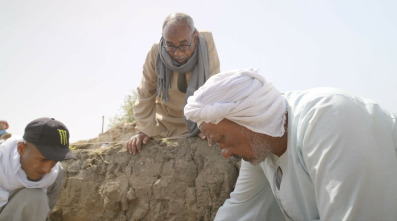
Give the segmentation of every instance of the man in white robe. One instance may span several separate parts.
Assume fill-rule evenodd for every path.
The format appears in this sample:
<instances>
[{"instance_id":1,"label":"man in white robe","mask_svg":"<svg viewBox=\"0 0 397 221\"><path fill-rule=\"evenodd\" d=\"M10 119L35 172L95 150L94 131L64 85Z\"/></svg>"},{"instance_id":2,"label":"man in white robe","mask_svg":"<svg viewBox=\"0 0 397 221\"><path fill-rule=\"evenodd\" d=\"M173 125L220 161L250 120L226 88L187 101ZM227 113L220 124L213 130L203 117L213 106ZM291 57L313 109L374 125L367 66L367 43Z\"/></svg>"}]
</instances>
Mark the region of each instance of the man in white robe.
<instances>
[{"instance_id":1,"label":"man in white robe","mask_svg":"<svg viewBox=\"0 0 397 221\"><path fill-rule=\"evenodd\" d=\"M212 77L190 97L184 110L186 118L197 123L201 131L206 135L209 145L216 144L220 147L225 158L235 155L243 157L239 176L234 190L217 213L215 220L375 220L397 220L397 151L397 116L372 101L339 89L329 88L317 88L304 91L293 91L282 94L253 69L221 73Z\"/></svg>"}]
</instances>

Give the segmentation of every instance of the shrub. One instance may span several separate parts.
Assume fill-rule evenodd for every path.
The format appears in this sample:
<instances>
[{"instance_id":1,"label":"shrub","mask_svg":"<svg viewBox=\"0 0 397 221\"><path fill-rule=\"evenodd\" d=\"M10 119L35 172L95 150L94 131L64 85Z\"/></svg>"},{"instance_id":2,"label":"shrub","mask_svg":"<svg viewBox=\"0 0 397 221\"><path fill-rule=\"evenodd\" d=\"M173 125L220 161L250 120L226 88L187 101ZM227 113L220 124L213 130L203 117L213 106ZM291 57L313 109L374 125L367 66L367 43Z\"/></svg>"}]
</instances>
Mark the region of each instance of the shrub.
<instances>
[{"instance_id":1,"label":"shrub","mask_svg":"<svg viewBox=\"0 0 397 221\"><path fill-rule=\"evenodd\" d=\"M131 93L127 95L124 99L124 103L120 108L120 112L116 114L113 118L110 118L108 127L111 128L119 124L124 123L132 123L134 120L133 107L135 103L137 97L137 93L135 90L131 90Z\"/></svg>"}]
</instances>

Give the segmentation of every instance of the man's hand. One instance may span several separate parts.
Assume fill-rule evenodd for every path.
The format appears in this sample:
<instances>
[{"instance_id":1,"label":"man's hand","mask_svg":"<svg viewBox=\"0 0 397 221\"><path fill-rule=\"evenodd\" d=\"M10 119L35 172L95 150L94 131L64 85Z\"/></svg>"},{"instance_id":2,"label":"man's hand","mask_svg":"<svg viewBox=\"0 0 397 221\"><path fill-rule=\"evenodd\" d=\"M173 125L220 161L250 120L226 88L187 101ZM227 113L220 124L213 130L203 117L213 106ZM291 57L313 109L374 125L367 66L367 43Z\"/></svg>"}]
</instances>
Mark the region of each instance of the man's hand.
<instances>
[{"instance_id":1,"label":"man's hand","mask_svg":"<svg viewBox=\"0 0 397 221\"><path fill-rule=\"evenodd\" d=\"M142 143L145 144L147 144L148 141L149 143L150 137L145 134L141 132L139 132L139 133L131 137L128 142L126 146L128 152L135 155L138 151L138 153L141 152L142 148L141 147Z\"/></svg>"},{"instance_id":2,"label":"man's hand","mask_svg":"<svg viewBox=\"0 0 397 221\"><path fill-rule=\"evenodd\" d=\"M200 131L200 132L197 136L202 139L206 139L206 135Z\"/></svg>"}]
</instances>

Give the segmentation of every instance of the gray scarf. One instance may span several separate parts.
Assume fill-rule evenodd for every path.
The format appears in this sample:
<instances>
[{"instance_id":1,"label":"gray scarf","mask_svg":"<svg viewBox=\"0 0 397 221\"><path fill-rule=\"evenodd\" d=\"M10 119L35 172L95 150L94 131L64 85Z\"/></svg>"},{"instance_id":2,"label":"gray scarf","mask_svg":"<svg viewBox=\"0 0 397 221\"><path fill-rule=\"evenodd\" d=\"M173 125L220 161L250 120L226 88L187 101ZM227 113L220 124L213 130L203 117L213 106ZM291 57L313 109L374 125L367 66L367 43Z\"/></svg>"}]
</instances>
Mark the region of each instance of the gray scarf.
<instances>
[{"instance_id":1,"label":"gray scarf","mask_svg":"<svg viewBox=\"0 0 397 221\"><path fill-rule=\"evenodd\" d=\"M157 87L157 91L158 95L163 101L167 102L169 101L168 94L168 90L171 86L172 75L174 71L179 73L179 75L184 75L189 72L193 70L193 72L188 86L186 92L185 100L185 104L186 104L188 97L192 95L199 87L203 85L210 75L208 48L205 40L199 32L198 34L198 42L192 55L189 59L185 64L181 65L174 60L164 48L164 42L163 37L160 41L159 46L159 52L156 59L156 72L158 76ZM187 120L184 115L185 122L188 130L188 135L189 137L197 135L199 131L197 124L191 121Z\"/></svg>"}]
</instances>

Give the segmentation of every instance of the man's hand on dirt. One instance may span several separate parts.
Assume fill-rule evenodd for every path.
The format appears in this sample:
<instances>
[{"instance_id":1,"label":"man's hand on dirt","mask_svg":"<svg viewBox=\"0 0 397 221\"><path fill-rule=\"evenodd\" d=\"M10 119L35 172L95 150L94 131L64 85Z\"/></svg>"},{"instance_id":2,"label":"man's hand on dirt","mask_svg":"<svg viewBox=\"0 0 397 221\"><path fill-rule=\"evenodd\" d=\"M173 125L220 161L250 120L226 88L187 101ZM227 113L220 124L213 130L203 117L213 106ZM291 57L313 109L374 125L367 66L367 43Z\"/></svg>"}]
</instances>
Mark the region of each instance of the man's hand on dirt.
<instances>
[{"instance_id":1,"label":"man's hand on dirt","mask_svg":"<svg viewBox=\"0 0 397 221\"><path fill-rule=\"evenodd\" d=\"M141 152L142 148L142 143L145 144L149 143L150 137L145 134L141 132L139 132L139 133L131 137L127 143L126 147L128 152L135 155L137 153Z\"/></svg>"}]
</instances>

